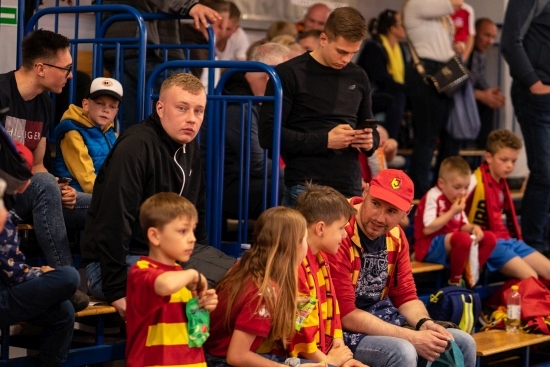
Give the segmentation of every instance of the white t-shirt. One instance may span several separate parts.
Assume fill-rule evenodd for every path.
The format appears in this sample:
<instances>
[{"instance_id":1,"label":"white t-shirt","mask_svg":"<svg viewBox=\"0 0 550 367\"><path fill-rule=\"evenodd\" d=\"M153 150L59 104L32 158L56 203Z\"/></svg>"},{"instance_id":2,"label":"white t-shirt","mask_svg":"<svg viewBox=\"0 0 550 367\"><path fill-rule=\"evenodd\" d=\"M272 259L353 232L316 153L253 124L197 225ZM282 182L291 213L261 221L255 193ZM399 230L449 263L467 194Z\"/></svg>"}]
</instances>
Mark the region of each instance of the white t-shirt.
<instances>
[{"instance_id":1,"label":"white t-shirt","mask_svg":"<svg viewBox=\"0 0 550 367\"><path fill-rule=\"evenodd\" d=\"M246 60L246 52L250 44L249 40L244 30L240 26L236 32L231 35L228 40L224 51L221 51L216 48L216 54L219 60Z\"/></svg>"},{"instance_id":2,"label":"white t-shirt","mask_svg":"<svg viewBox=\"0 0 550 367\"><path fill-rule=\"evenodd\" d=\"M406 4L403 12L404 18L404 24L407 35L414 46L419 57L440 62L446 62L453 57L455 53L452 48L453 41L450 28L444 26L442 17L452 14L454 10L451 4L450 0L409 0Z\"/></svg>"}]
</instances>

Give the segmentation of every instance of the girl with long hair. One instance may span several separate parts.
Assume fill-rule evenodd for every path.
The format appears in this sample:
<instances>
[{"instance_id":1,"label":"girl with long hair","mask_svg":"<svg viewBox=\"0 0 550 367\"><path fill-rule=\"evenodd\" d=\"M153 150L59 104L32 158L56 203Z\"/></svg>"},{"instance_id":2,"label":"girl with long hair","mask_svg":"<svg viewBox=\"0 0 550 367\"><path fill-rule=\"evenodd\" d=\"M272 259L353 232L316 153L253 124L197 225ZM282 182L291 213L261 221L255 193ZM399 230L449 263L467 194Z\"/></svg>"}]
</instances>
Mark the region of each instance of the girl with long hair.
<instances>
[{"instance_id":1,"label":"girl with long hair","mask_svg":"<svg viewBox=\"0 0 550 367\"><path fill-rule=\"evenodd\" d=\"M228 366L241 367L255 367L282 366L285 362L285 356L278 356L271 353L280 346L286 346L294 332L297 313L297 269L307 252L307 231L305 218L298 212L287 207L273 207L261 214L256 223L254 230L254 243L235 266L221 279L216 288L219 293L219 305L211 315L211 325L210 336L205 345L209 366L216 367ZM301 363L303 367L325 366L317 363ZM289 361L286 365L293 365L294 361Z\"/></svg>"}]
</instances>

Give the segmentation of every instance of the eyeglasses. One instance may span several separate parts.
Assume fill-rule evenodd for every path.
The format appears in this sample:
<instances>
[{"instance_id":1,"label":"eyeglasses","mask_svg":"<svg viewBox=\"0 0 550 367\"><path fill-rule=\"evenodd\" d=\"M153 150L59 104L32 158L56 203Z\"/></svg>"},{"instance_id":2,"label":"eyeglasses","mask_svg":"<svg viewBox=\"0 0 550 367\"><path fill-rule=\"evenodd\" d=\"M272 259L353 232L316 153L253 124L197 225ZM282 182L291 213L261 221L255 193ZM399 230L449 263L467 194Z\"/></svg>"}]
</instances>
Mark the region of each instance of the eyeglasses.
<instances>
[{"instance_id":1,"label":"eyeglasses","mask_svg":"<svg viewBox=\"0 0 550 367\"><path fill-rule=\"evenodd\" d=\"M54 65L46 63L41 63L44 65L52 67L58 69L66 71L65 79L66 78L70 75L70 74L72 70L73 66L74 65L70 65L67 67L61 67Z\"/></svg>"}]
</instances>

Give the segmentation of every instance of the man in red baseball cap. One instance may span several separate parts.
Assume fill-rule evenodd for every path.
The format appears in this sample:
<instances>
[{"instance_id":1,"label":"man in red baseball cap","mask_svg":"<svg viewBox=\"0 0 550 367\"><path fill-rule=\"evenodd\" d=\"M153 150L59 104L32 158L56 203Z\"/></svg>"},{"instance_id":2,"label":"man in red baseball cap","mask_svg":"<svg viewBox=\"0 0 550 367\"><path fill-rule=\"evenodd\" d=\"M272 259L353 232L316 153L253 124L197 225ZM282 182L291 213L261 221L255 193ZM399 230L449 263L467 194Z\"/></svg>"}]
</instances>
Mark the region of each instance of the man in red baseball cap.
<instances>
[{"instance_id":1,"label":"man in red baseball cap","mask_svg":"<svg viewBox=\"0 0 550 367\"><path fill-rule=\"evenodd\" d=\"M395 365L402 366L415 366L422 360L433 361L446 350L450 340L455 340L464 356L465 366L475 366L475 343L470 335L458 329L446 329L432 321L423 303L418 299L409 256L409 246L406 236L398 224L411 211L415 188L410 178L402 170L386 169L375 176L365 190L362 198L354 197L349 200L358 212L345 226L348 236L343 240L336 255L327 254L340 311L346 345L354 352L354 358L371 366ZM400 327L406 324L414 326L415 330Z\"/></svg>"}]
</instances>

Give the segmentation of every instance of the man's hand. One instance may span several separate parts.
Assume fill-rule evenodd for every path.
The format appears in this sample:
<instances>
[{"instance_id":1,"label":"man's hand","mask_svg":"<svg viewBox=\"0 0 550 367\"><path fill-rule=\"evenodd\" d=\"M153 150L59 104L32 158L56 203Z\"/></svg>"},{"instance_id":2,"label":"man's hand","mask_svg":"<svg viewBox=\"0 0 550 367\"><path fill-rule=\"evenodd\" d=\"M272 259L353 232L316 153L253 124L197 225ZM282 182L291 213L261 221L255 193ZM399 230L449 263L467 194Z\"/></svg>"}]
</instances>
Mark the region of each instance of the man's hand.
<instances>
[{"instance_id":1,"label":"man's hand","mask_svg":"<svg viewBox=\"0 0 550 367\"><path fill-rule=\"evenodd\" d=\"M206 29L209 25L207 21L208 19L211 23L215 23L221 20L222 18L219 13L212 9L204 5L200 4L195 4L189 12L189 16L191 16L194 20L194 24L196 29L200 29L201 23Z\"/></svg>"},{"instance_id":2,"label":"man's hand","mask_svg":"<svg viewBox=\"0 0 550 367\"><path fill-rule=\"evenodd\" d=\"M541 81L539 81L534 84L530 86L530 90L532 94L550 94L550 85L543 84Z\"/></svg>"},{"instance_id":3,"label":"man's hand","mask_svg":"<svg viewBox=\"0 0 550 367\"><path fill-rule=\"evenodd\" d=\"M500 88L489 88L482 91L478 91L476 94L476 98L482 103L493 109L495 109L503 107L505 103L505 98L500 91Z\"/></svg>"},{"instance_id":4,"label":"man's hand","mask_svg":"<svg viewBox=\"0 0 550 367\"><path fill-rule=\"evenodd\" d=\"M63 206L69 209L73 209L76 203L76 199L77 193L75 189L67 184L68 183L63 183L58 185L61 187L62 203Z\"/></svg>"},{"instance_id":5,"label":"man's hand","mask_svg":"<svg viewBox=\"0 0 550 367\"><path fill-rule=\"evenodd\" d=\"M448 345L449 333L445 329L441 327L446 332L444 333L428 329L414 332L412 337L409 341L415 348L418 355L431 362L433 362L440 354L444 352ZM429 322L434 325L439 326L432 322Z\"/></svg>"},{"instance_id":6,"label":"man's hand","mask_svg":"<svg viewBox=\"0 0 550 367\"><path fill-rule=\"evenodd\" d=\"M374 143L373 134L373 128L366 128L362 130L355 130L356 133L351 145L352 147L361 149L365 151L368 151L372 149Z\"/></svg>"},{"instance_id":7,"label":"man's hand","mask_svg":"<svg viewBox=\"0 0 550 367\"><path fill-rule=\"evenodd\" d=\"M116 308L120 316L125 320L126 312L126 299L127 298L123 297L111 303L112 306Z\"/></svg>"},{"instance_id":8,"label":"man's hand","mask_svg":"<svg viewBox=\"0 0 550 367\"><path fill-rule=\"evenodd\" d=\"M216 307L218 303L218 297L216 293L215 289L209 289L207 290L202 292L202 293L199 297L198 303L199 307L203 308L209 311L213 311Z\"/></svg>"},{"instance_id":9,"label":"man's hand","mask_svg":"<svg viewBox=\"0 0 550 367\"><path fill-rule=\"evenodd\" d=\"M356 131L348 124L340 124L335 127L329 131L328 136L328 149L344 149L348 147L354 140L354 136L356 135Z\"/></svg>"}]
</instances>

